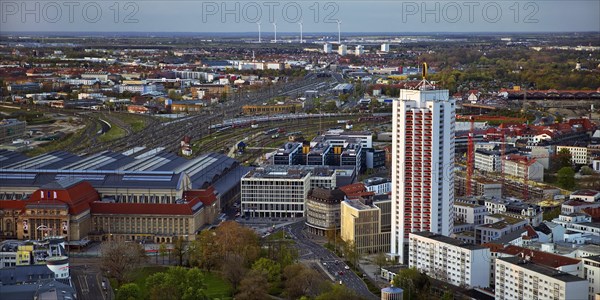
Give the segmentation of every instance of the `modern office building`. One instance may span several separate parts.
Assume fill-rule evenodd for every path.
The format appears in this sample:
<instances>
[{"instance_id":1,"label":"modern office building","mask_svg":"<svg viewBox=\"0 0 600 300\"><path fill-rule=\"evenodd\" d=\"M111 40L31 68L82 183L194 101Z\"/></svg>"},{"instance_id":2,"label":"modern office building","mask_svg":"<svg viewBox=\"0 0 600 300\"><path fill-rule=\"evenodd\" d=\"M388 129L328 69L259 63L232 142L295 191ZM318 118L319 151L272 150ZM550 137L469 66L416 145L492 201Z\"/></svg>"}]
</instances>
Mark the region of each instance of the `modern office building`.
<instances>
[{"instance_id":1,"label":"modern office building","mask_svg":"<svg viewBox=\"0 0 600 300\"><path fill-rule=\"evenodd\" d=\"M311 171L306 168L298 168L271 166L266 168L258 168L248 173L242 178L241 187L241 211L246 215L252 217L284 218L291 217L305 217L305 202L311 188L310 183Z\"/></svg>"},{"instance_id":2,"label":"modern office building","mask_svg":"<svg viewBox=\"0 0 600 300\"><path fill-rule=\"evenodd\" d=\"M332 44L328 43L325 43L323 47L323 52L327 54L331 53L332 51Z\"/></svg>"},{"instance_id":3,"label":"modern office building","mask_svg":"<svg viewBox=\"0 0 600 300\"><path fill-rule=\"evenodd\" d=\"M428 231L448 236L453 232L454 172L454 143L455 101L449 98L449 90L437 90L424 79L416 90L401 89L399 100L393 102L392 182L392 231L391 254L399 258L401 262L406 262L405 249L409 234L416 231Z\"/></svg>"},{"instance_id":4,"label":"modern office building","mask_svg":"<svg viewBox=\"0 0 600 300\"><path fill-rule=\"evenodd\" d=\"M380 253L378 252L388 253L390 248L390 226L389 226L391 211L391 200L375 201L360 199L344 200L341 205L341 237L345 242L353 244L357 252L362 254L371 253Z\"/></svg>"},{"instance_id":5,"label":"modern office building","mask_svg":"<svg viewBox=\"0 0 600 300\"><path fill-rule=\"evenodd\" d=\"M373 177L365 180L364 179L364 184L367 190L367 191L371 191L375 193L376 194L387 194L391 192L391 181L387 178L377 177Z\"/></svg>"},{"instance_id":6,"label":"modern office building","mask_svg":"<svg viewBox=\"0 0 600 300\"><path fill-rule=\"evenodd\" d=\"M425 273L429 276L442 281L458 286L478 287L485 288L489 286L490 259L490 250L486 247L465 243L459 240L445 236L428 232L415 232L409 234L409 267L414 268Z\"/></svg>"},{"instance_id":7,"label":"modern office building","mask_svg":"<svg viewBox=\"0 0 600 300\"><path fill-rule=\"evenodd\" d=\"M272 163L275 165L297 165L354 167L358 174L365 163L364 158L363 145L372 146L372 138L370 133L359 133L339 134L328 134L315 137L310 143L303 143L287 142L279 149L275 153L272 157Z\"/></svg>"},{"instance_id":8,"label":"modern office building","mask_svg":"<svg viewBox=\"0 0 600 300\"><path fill-rule=\"evenodd\" d=\"M495 299L501 300L516 299L555 299L559 300L584 299L588 299L588 281L582 278L542 265L533 262L527 257L503 257L495 259Z\"/></svg>"}]
</instances>

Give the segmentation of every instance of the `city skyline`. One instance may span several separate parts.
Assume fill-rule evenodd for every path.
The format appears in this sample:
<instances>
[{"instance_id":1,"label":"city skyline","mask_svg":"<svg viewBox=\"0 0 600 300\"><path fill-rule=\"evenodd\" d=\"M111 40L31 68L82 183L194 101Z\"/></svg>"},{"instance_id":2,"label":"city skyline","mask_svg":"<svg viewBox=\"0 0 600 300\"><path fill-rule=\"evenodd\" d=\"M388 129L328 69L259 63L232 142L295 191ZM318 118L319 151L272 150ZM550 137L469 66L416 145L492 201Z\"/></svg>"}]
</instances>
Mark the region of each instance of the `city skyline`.
<instances>
[{"instance_id":1,"label":"city skyline","mask_svg":"<svg viewBox=\"0 0 600 300\"><path fill-rule=\"evenodd\" d=\"M302 22L304 33L337 32L337 21L341 21L341 31L348 33L388 32L393 33L421 33L444 32L450 33L487 32L543 32L600 31L600 2L581 0L564 3L560 1L532 1L524 3L503 1L479 2L460 1L456 2L446 1L403 2L375 1L368 4L355 1L316 3L305 1L285 2L220 1L208 2L174 0L166 4L155 1L112 2L100 1L66 2L26 2L21 0L3 2L0 8L2 32L189 32L206 33L259 32L256 23L277 23L278 32L299 33L298 22ZM273 35L273 28L262 27L265 36Z\"/></svg>"}]
</instances>

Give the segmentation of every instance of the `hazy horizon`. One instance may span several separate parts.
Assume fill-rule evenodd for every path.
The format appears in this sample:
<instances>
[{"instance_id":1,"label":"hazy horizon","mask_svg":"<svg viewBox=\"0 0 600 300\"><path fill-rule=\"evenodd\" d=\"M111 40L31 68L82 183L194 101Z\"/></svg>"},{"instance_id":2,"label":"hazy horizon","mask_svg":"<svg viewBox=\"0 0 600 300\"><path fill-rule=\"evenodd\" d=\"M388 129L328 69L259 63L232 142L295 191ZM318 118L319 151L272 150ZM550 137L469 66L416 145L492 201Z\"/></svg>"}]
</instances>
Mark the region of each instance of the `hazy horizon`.
<instances>
[{"instance_id":1,"label":"hazy horizon","mask_svg":"<svg viewBox=\"0 0 600 300\"><path fill-rule=\"evenodd\" d=\"M1 2L0 10L2 33L13 32L104 32L219 33L258 33L259 21L263 36L273 35L276 25L278 33L285 34L299 33L301 25L304 32L337 34L338 22L342 33L488 33L541 33L564 32L600 32L600 1L590 0L559 1L553 0L539 0L526 2L514 1L379 1L360 2L356 1L318 2L305 0L295 1L214 1L174 0L167 3L156 0L123 1L89 0L64 2L15 0Z\"/></svg>"}]
</instances>

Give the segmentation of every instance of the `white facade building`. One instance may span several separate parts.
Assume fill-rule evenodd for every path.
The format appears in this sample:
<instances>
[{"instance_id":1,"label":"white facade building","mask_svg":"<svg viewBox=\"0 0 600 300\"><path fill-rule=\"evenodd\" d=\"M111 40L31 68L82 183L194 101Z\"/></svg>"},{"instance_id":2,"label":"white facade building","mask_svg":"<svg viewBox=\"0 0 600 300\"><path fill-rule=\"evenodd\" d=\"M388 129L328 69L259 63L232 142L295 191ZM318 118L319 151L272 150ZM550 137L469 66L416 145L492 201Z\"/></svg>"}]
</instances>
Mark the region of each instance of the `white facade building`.
<instances>
[{"instance_id":1,"label":"white facade building","mask_svg":"<svg viewBox=\"0 0 600 300\"><path fill-rule=\"evenodd\" d=\"M378 177L374 177L365 180L364 183L367 190L367 191L371 191L378 195L381 194L386 194L391 192L391 182L389 179L385 178Z\"/></svg>"},{"instance_id":2,"label":"white facade building","mask_svg":"<svg viewBox=\"0 0 600 300\"><path fill-rule=\"evenodd\" d=\"M477 225L483 224L485 216L489 214L485 206L476 203L464 201L454 201L454 215L455 221L461 223L465 223Z\"/></svg>"},{"instance_id":3,"label":"white facade building","mask_svg":"<svg viewBox=\"0 0 600 300\"><path fill-rule=\"evenodd\" d=\"M391 254L400 258L400 262L406 262L404 245L408 240L409 233L417 231L427 231L448 236L453 232L454 170L455 100L449 98L449 90L436 90L424 80L421 88L413 90L402 89L398 100L393 102L392 182L392 233Z\"/></svg>"},{"instance_id":4,"label":"white facade building","mask_svg":"<svg viewBox=\"0 0 600 300\"><path fill-rule=\"evenodd\" d=\"M574 163L580 165L586 165L590 163L589 161L588 154L588 149L587 147L565 146L557 146L557 150L556 148L557 153L564 149L568 150L571 154L573 164Z\"/></svg>"},{"instance_id":5,"label":"white facade building","mask_svg":"<svg viewBox=\"0 0 600 300\"><path fill-rule=\"evenodd\" d=\"M484 288L489 287L490 259L490 249L485 247L476 245L463 243L462 241L445 236L434 234L430 232L418 232L409 234L409 267L413 267L420 271L424 272L429 276L457 286L480 287Z\"/></svg>"},{"instance_id":6,"label":"white facade building","mask_svg":"<svg viewBox=\"0 0 600 300\"><path fill-rule=\"evenodd\" d=\"M583 274L579 276L587 280L589 285L588 290L588 300L594 300L595 294L600 294L600 256L591 256L582 258L583 266Z\"/></svg>"},{"instance_id":7,"label":"white facade building","mask_svg":"<svg viewBox=\"0 0 600 300\"><path fill-rule=\"evenodd\" d=\"M244 176L241 180L241 211L246 214L252 217L303 217L305 212L305 201L311 186L310 176L311 172L307 170L286 168L286 169L257 168Z\"/></svg>"},{"instance_id":8,"label":"white facade building","mask_svg":"<svg viewBox=\"0 0 600 300\"><path fill-rule=\"evenodd\" d=\"M559 300L584 299L588 299L588 282L584 279L567 273L561 272L552 268L534 263L522 257L504 257L495 259L495 299L499 300L518 299L555 299Z\"/></svg>"},{"instance_id":9,"label":"white facade building","mask_svg":"<svg viewBox=\"0 0 600 300\"><path fill-rule=\"evenodd\" d=\"M389 52L390 50L390 45L385 43L381 45L381 52Z\"/></svg>"},{"instance_id":10,"label":"white facade building","mask_svg":"<svg viewBox=\"0 0 600 300\"><path fill-rule=\"evenodd\" d=\"M327 54L331 53L332 51L332 44L326 43L325 43L323 47L323 52Z\"/></svg>"},{"instance_id":11,"label":"white facade building","mask_svg":"<svg viewBox=\"0 0 600 300\"><path fill-rule=\"evenodd\" d=\"M538 181L539 182L543 181L544 173L544 168L541 163L537 162L535 158L527 158L522 156L516 155L512 155L504 159L504 171L506 175L515 177L520 178L524 178L527 173L528 180Z\"/></svg>"},{"instance_id":12,"label":"white facade building","mask_svg":"<svg viewBox=\"0 0 600 300\"><path fill-rule=\"evenodd\" d=\"M360 56L364 54L364 46L360 45L357 45L355 48L355 52L353 53L357 56Z\"/></svg>"},{"instance_id":13,"label":"white facade building","mask_svg":"<svg viewBox=\"0 0 600 300\"><path fill-rule=\"evenodd\" d=\"M347 53L347 46L345 45L339 45L338 48L338 54L342 56L346 55Z\"/></svg>"}]
</instances>

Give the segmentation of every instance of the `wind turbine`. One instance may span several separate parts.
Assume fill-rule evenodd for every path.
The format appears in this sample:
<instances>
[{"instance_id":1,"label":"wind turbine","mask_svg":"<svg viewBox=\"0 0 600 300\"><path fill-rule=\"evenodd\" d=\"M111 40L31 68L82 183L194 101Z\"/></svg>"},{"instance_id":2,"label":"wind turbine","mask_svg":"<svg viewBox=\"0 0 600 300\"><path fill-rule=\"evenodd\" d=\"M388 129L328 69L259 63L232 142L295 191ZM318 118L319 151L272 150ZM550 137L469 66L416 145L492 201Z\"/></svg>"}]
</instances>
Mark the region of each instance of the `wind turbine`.
<instances>
[{"instance_id":1,"label":"wind turbine","mask_svg":"<svg viewBox=\"0 0 600 300\"><path fill-rule=\"evenodd\" d=\"M302 20L299 22L298 23L300 26L300 43L303 43L303 24Z\"/></svg>"},{"instance_id":2,"label":"wind turbine","mask_svg":"<svg viewBox=\"0 0 600 300\"><path fill-rule=\"evenodd\" d=\"M338 34L338 44L341 44L341 21L339 20L337 20Z\"/></svg>"},{"instance_id":3,"label":"wind turbine","mask_svg":"<svg viewBox=\"0 0 600 300\"><path fill-rule=\"evenodd\" d=\"M272 24L274 28L274 43L277 43L277 25L275 22L273 23Z\"/></svg>"},{"instance_id":4,"label":"wind turbine","mask_svg":"<svg viewBox=\"0 0 600 300\"><path fill-rule=\"evenodd\" d=\"M258 43L261 43L261 23L259 22L255 23L258 25Z\"/></svg>"}]
</instances>

